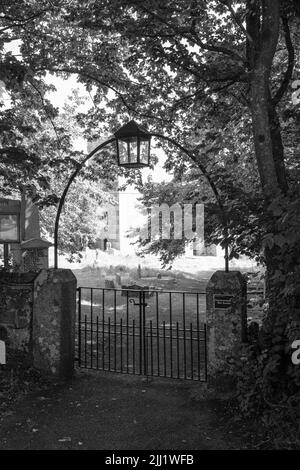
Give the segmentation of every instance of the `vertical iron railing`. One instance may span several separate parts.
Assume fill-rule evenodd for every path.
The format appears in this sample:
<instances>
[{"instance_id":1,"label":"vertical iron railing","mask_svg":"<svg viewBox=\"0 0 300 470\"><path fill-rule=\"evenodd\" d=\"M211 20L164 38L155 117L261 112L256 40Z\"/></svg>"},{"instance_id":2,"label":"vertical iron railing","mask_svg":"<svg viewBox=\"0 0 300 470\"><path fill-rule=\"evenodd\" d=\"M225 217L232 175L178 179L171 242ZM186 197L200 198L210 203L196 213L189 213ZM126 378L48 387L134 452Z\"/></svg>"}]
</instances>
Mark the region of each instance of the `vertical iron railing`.
<instances>
[{"instance_id":1,"label":"vertical iron railing","mask_svg":"<svg viewBox=\"0 0 300 470\"><path fill-rule=\"evenodd\" d=\"M77 332L78 344L78 364L80 368L81 366L81 326L82 322L81 317L81 290L79 287L78 292L78 306L77 310L78 314Z\"/></svg>"},{"instance_id":2,"label":"vertical iron railing","mask_svg":"<svg viewBox=\"0 0 300 470\"><path fill-rule=\"evenodd\" d=\"M91 288L79 287L78 292L78 309L76 327L77 335L76 339L78 366L90 369L96 369L114 372L181 379L207 381L207 363L205 313L205 292L198 292L97 288Z\"/></svg>"}]
</instances>

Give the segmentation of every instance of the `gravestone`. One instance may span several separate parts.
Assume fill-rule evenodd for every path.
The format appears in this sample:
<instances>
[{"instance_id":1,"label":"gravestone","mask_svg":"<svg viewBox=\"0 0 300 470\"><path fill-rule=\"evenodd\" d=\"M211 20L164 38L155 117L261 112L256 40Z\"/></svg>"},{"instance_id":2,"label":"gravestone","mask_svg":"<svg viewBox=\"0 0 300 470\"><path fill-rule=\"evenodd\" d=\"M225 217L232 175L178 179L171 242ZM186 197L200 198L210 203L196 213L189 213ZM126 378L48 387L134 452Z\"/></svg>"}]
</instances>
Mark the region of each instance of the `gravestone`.
<instances>
[{"instance_id":1,"label":"gravestone","mask_svg":"<svg viewBox=\"0 0 300 470\"><path fill-rule=\"evenodd\" d=\"M142 277L141 266L142 265L138 264L137 275L139 279Z\"/></svg>"},{"instance_id":2,"label":"gravestone","mask_svg":"<svg viewBox=\"0 0 300 470\"><path fill-rule=\"evenodd\" d=\"M154 294L155 293L150 291L149 286L144 286L136 284L133 284L129 285L122 285L122 291L121 295L123 296L127 296L131 298L140 298L141 296L141 291L145 292L144 293L144 298L148 298L154 295Z\"/></svg>"},{"instance_id":3,"label":"gravestone","mask_svg":"<svg viewBox=\"0 0 300 470\"><path fill-rule=\"evenodd\" d=\"M114 278L110 277L111 278L106 277L105 280L105 288L112 289L116 288L115 287L115 282Z\"/></svg>"},{"instance_id":4,"label":"gravestone","mask_svg":"<svg viewBox=\"0 0 300 470\"><path fill-rule=\"evenodd\" d=\"M6 346L4 341L0 340L0 365L5 365L6 363Z\"/></svg>"}]
</instances>

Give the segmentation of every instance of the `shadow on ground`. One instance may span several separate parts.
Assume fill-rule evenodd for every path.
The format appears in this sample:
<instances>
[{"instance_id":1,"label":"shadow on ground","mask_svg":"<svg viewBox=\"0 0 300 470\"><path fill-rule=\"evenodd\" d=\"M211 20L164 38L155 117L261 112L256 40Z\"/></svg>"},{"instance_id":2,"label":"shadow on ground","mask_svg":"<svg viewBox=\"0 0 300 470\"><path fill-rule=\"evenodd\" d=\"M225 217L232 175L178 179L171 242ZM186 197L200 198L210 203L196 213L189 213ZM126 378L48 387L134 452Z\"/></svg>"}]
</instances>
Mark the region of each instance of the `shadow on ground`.
<instances>
[{"instance_id":1,"label":"shadow on ground","mask_svg":"<svg viewBox=\"0 0 300 470\"><path fill-rule=\"evenodd\" d=\"M88 449L111 450L153 450L157 449L188 450L242 449L244 445L241 433L229 426L221 405L211 400L201 400L201 384L157 379L149 381L140 377L132 377L108 374L100 372L77 372L75 378L68 384L55 384L42 391L33 393L16 402L12 410L3 412L0 418L0 449Z\"/></svg>"}]
</instances>

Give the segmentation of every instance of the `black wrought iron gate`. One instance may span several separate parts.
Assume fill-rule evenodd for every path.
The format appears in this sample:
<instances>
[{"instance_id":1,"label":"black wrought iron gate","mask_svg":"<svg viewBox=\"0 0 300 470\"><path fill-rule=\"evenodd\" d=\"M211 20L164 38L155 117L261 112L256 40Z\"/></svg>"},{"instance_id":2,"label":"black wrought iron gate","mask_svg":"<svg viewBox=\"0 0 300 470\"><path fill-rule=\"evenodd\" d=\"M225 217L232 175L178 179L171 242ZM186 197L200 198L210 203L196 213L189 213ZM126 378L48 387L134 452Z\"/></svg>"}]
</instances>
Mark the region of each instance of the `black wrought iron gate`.
<instances>
[{"instance_id":1,"label":"black wrought iron gate","mask_svg":"<svg viewBox=\"0 0 300 470\"><path fill-rule=\"evenodd\" d=\"M205 309L205 294L198 292L171 291L138 289L134 288L122 289L79 287L78 292L78 306L76 328L76 357L80 368L97 369L128 374L165 377L190 380L207 381L207 371L206 330L204 315Z\"/></svg>"}]
</instances>

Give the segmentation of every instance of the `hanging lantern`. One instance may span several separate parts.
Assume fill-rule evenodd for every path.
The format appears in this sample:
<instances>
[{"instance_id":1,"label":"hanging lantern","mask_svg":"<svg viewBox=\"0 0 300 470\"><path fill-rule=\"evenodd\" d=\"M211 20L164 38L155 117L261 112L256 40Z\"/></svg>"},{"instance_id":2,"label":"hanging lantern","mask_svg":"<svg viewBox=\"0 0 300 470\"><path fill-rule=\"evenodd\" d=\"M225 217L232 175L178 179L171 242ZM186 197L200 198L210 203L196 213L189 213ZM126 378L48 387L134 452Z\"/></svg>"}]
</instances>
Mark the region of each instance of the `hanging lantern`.
<instances>
[{"instance_id":1,"label":"hanging lantern","mask_svg":"<svg viewBox=\"0 0 300 470\"><path fill-rule=\"evenodd\" d=\"M115 134L117 146L117 150L118 166L131 169L135 169L149 167L150 163L150 146L151 134L141 127L133 120L132 120L120 128Z\"/></svg>"}]
</instances>

